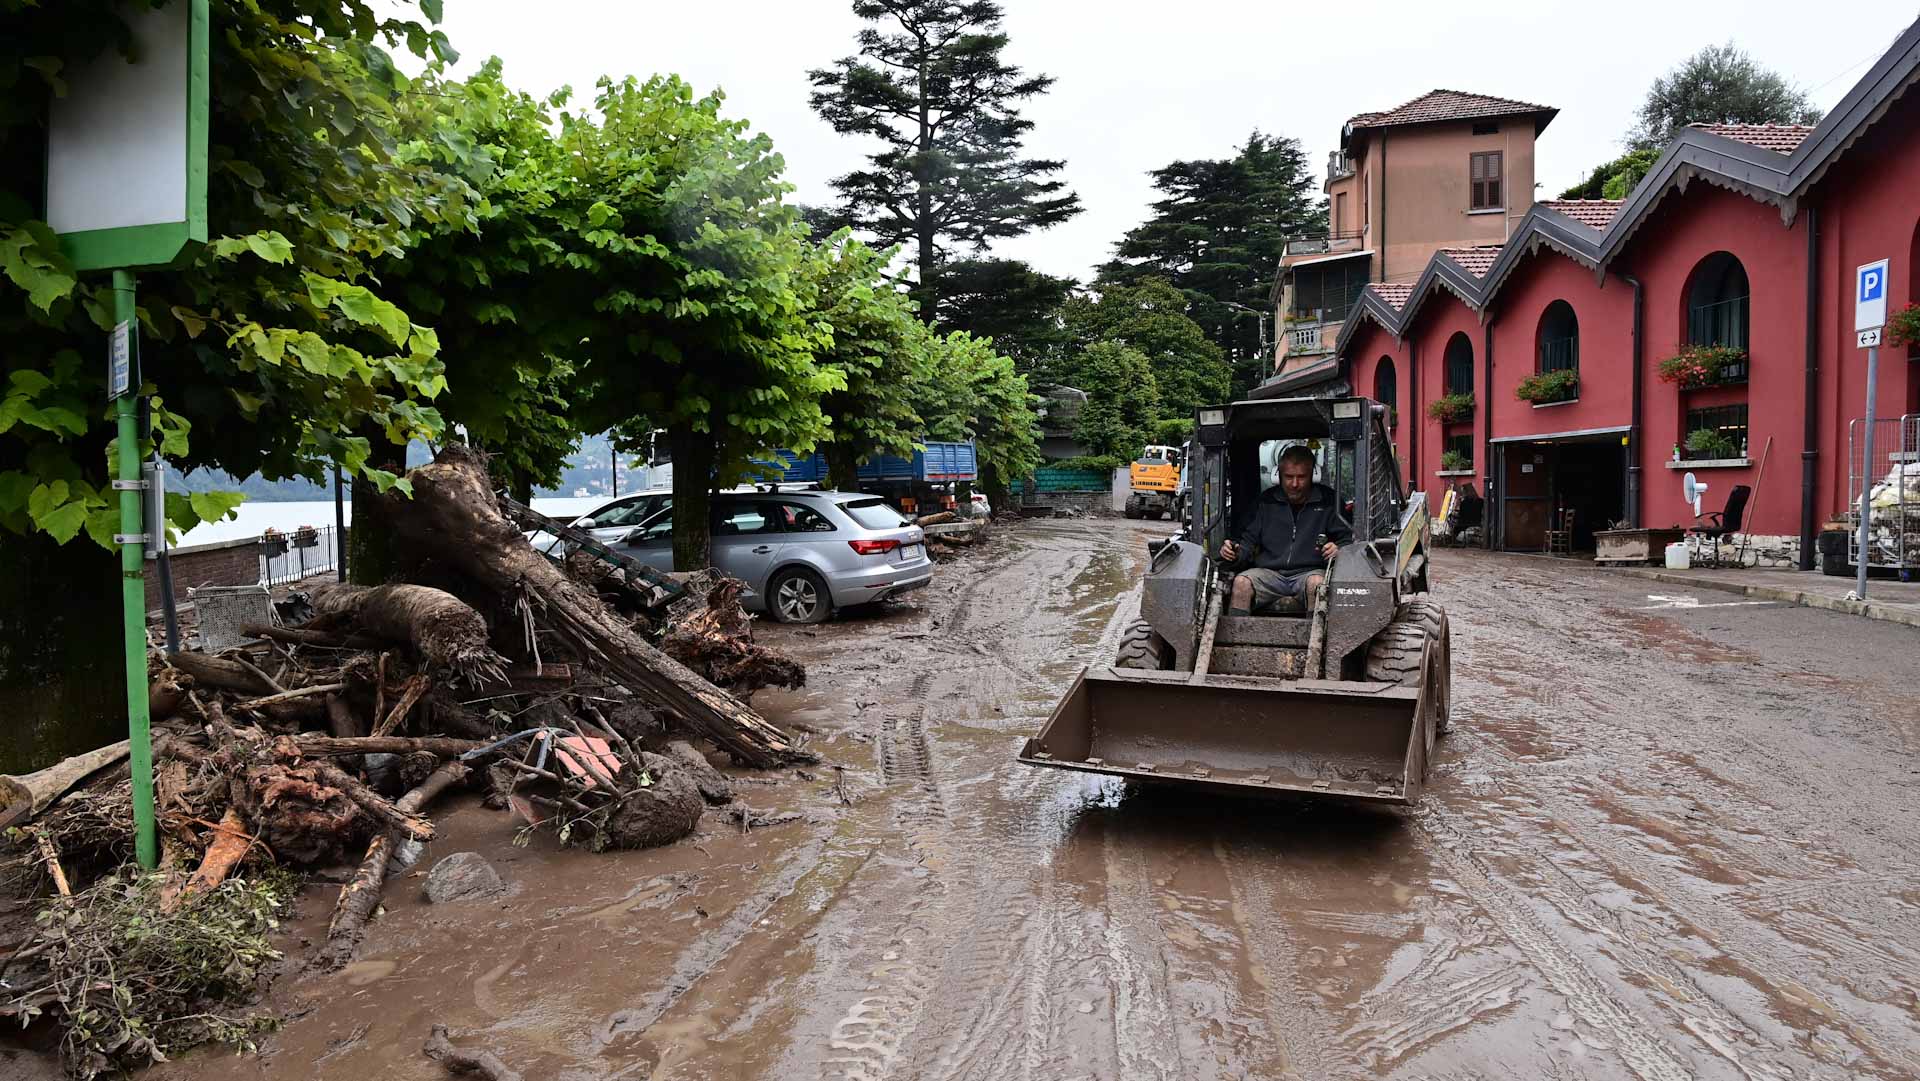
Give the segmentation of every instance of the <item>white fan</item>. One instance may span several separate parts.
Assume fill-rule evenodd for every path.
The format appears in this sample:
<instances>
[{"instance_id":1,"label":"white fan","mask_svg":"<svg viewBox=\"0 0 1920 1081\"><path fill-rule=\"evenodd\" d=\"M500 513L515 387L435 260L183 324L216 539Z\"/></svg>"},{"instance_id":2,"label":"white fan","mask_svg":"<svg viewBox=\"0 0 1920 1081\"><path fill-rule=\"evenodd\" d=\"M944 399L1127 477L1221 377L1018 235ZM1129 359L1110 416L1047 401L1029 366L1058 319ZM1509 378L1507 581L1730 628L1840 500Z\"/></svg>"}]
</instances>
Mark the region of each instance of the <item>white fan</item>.
<instances>
[{"instance_id":1,"label":"white fan","mask_svg":"<svg viewBox=\"0 0 1920 1081\"><path fill-rule=\"evenodd\" d=\"M1701 502L1704 495L1709 490L1709 485L1699 482L1693 472L1689 471L1684 474L1683 481L1683 498L1692 504L1695 518L1701 516Z\"/></svg>"}]
</instances>

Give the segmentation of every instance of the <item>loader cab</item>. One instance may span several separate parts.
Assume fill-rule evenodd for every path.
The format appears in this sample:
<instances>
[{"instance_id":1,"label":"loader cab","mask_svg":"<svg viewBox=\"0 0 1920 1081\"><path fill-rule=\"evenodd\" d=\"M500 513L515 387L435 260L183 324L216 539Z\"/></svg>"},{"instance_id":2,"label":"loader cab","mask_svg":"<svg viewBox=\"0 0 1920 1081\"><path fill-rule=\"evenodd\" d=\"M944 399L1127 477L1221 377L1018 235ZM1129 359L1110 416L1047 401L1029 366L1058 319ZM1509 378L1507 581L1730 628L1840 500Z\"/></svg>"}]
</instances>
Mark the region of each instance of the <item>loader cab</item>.
<instances>
[{"instance_id":1,"label":"loader cab","mask_svg":"<svg viewBox=\"0 0 1920 1081\"><path fill-rule=\"evenodd\" d=\"M1246 525L1262 493L1279 482L1278 460L1287 447L1303 443L1315 454L1315 481L1330 488L1361 542L1396 534L1408 498L1387 432L1385 407L1364 399L1305 398L1245 401L1199 410L1196 442L1200 450L1194 465L1196 493L1187 532L1211 552Z\"/></svg>"}]
</instances>

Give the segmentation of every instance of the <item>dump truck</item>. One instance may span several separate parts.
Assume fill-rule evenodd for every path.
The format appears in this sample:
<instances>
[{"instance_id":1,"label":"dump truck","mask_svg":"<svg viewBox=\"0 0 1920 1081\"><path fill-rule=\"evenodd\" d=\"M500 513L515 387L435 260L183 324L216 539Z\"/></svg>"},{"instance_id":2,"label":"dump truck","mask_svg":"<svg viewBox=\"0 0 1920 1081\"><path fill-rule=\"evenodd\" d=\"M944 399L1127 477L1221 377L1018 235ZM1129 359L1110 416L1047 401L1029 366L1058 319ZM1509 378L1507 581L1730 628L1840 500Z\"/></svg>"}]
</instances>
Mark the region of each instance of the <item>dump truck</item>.
<instances>
[{"instance_id":1,"label":"dump truck","mask_svg":"<svg viewBox=\"0 0 1920 1081\"><path fill-rule=\"evenodd\" d=\"M1449 726L1450 630L1445 612L1429 595L1430 524L1424 494L1405 490L1386 428L1386 406L1363 398L1244 400L1199 410L1189 465L1193 494L1181 532L1149 543L1149 562L1140 596L1140 619L1127 628L1114 655L1084 670L1042 728L1018 753L1023 764L1264 795L1304 795L1408 806L1418 801L1434 741ZM1330 487L1354 535L1330 560L1316 596L1291 599L1292 608L1235 615L1227 607L1233 571L1218 561L1223 541L1240 537L1264 491L1279 482L1279 455L1292 445L1305 445L1316 458L1315 480Z\"/></svg>"},{"instance_id":2,"label":"dump truck","mask_svg":"<svg viewBox=\"0 0 1920 1081\"><path fill-rule=\"evenodd\" d=\"M1166 445L1147 445L1140 456L1130 466L1129 475L1130 491L1122 513L1128 518L1135 519L1165 517L1171 521L1182 517L1186 504L1185 471L1185 448Z\"/></svg>"}]
</instances>

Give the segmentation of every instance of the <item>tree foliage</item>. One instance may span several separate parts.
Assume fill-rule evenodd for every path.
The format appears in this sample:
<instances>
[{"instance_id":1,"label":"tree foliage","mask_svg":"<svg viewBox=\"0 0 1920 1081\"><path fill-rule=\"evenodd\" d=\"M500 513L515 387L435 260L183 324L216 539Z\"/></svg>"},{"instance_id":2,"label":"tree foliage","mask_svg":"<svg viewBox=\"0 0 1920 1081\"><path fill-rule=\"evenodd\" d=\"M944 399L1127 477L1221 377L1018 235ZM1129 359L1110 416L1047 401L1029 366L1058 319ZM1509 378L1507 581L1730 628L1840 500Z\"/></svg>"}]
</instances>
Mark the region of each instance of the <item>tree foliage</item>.
<instances>
[{"instance_id":1,"label":"tree foliage","mask_svg":"<svg viewBox=\"0 0 1920 1081\"><path fill-rule=\"evenodd\" d=\"M991 337L997 350L1011 357L1020 372L1031 375L1043 369L1066 345L1068 336L1060 313L1075 284L1073 280L1041 273L1020 260L986 259L955 259L942 266L936 325L946 330L963 330L977 337Z\"/></svg>"},{"instance_id":2,"label":"tree foliage","mask_svg":"<svg viewBox=\"0 0 1920 1081\"><path fill-rule=\"evenodd\" d=\"M1128 232L1116 246L1115 258L1102 267L1096 285L1135 284L1147 278L1162 278L1188 297L1188 314L1225 353L1232 368L1232 394L1237 397L1269 373L1271 335L1263 332L1263 321L1271 319L1270 291L1277 276L1285 236L1325 229L1325 204L1315 196L1315 181L1299 141L1254 131L1232 158L1175 162L1151 173L1160 196L1148 221Z\"/></svg>"},{"instance_id":3,"label":"tree foliage","mask_svg":"<svg viewBox=\"0 0 1920 1081\"><path fill-rule=\"evenodd\" d=\"M1226 401L1230 391L1230 372L1222 351L1186 313L1187 297L1162 278L1145 278L1137 285L1110 285L1094 296L1078 295L1066 304L1064 319L1075 351L1068 354L1073 370L1062 371L1060 381L1088 390L1084 367L1090 345L1104 341L1123 343L1147 357L1157 391L1159 417L1191 419L1197 407Z\"/></svg>"},{"instance_id":4,"label":"tree foliage","mask_svg":"<svg viewBox=\"0 0 1920 1081\"><path fill-rule=\"evenodd\" d=\"M1034 125L1019 112L1019 103L1045 92L1054 82L1049 76L1027 74L1001 57L1008 43L999 4L985 0L853 0L853 14L870 24L857 35L858 54L810 72L812 107L841 134L877 138L882 147L868 157L868 166L834 180L842 206L822 224L849 224L874 238L879 246L908 246L917 265L922 318L932 321L938 311L940 268L961 245L982 252L993 242L1057 224L1080 212L1079 198L1054 177L1064 162L1020 157L1022 141Z\"/></svg>"},{"instance_id":5,"label":"tree foliage","mask_svg":"<svg viewBox=\"0 0 1920 1081\"><path fill-rule=\"evenodd\" d=\"M975 440L977 457L984 484L998 501L1014 481L1030 474L1040 461L1034 399L1025 376L1017 371L1012 359L998 352L988 340L960 332L929 336L927 378L913 387L912 400L927 439L945 441Z\"/></svg>"},{"instance_id":6,"label":"tree foliage","mask_svg":"<svg viewBox=\"0 0 1920 1081\"><path fill-rule=\"evenodd\" d=\"M1807 94L1777 73L1759 64L1747 53L1730 43L1702 48L1677 67L1654 80L1639 111L1637 124L1628 135L1628 149L1662 150L1679 130L1693 123L1792 124L1816 124L1821 115Z\"/></svg>"},{"instance_id":7,"label":"tree foliage","mask_svg":"<svg viewBox=\"0 0 1920 1081\"><path fill-rule=\"evenodd\" d=\"M1118 341L1101 341L1087 348L1077 364L1079 384L1089 395L1077 418L1074 436L1095 456L1115 456L1127 461L1137 458L1158 417L1159 398L1149 358L1138 350Z\"/></svg>"},{"instance_id":8,"label":"tree foliage","mask_svg":"<svg viewBox=\"0 0 1920 1081\"><path fill-rule=\"evenodd\" d=\"M1561 193L1561 199L1622 199L1633 190L1658 159L1660 151L1656 149L1634 149L1627 151L1617 158L1597 166L1585 180Z\"/></svg>"},{"instance_id":9,"label":"tree foliage","mask_svg":"<svg viewBox=\"0 0 1920 1081\"><path fill-rule=\"evenodd\" d=\"M832 428L820 441L834 487L847 490L856 486L856 466L879 454L908 455L921 435L922 422L911 401L912 387L929 379L931 362L931 334L919 320L899 281L886 270L892 252L876 252L842 230L814 250L811 268L816 299L815 317L831 329L831 344L816 357L822 369L838 373L843 385L826 393L819 403Z\"/></svg>"}]
</instances>

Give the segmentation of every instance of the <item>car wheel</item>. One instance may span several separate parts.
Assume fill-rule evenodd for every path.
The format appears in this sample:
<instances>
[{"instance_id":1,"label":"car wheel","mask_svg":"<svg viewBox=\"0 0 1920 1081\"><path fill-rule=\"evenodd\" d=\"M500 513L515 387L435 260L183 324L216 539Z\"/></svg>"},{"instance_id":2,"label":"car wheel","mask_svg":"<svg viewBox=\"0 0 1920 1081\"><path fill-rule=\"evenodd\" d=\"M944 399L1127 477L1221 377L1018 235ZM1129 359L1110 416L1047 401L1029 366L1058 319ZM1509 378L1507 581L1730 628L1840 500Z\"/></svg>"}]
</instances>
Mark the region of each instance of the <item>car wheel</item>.
<instances>
[{"instance_id":1,"label":"car wheel","mask_svg":"<svg viewBox=\"0 0 1920 1081\"><path fill-rule=\"evenodd\" d=\"M768 597L768 609L776 621L784 623L809 624L823 622L831 613L831 600L824 582L813 572L797 567L778 573L769 584Z\"/></svg>"}]
</instances>

